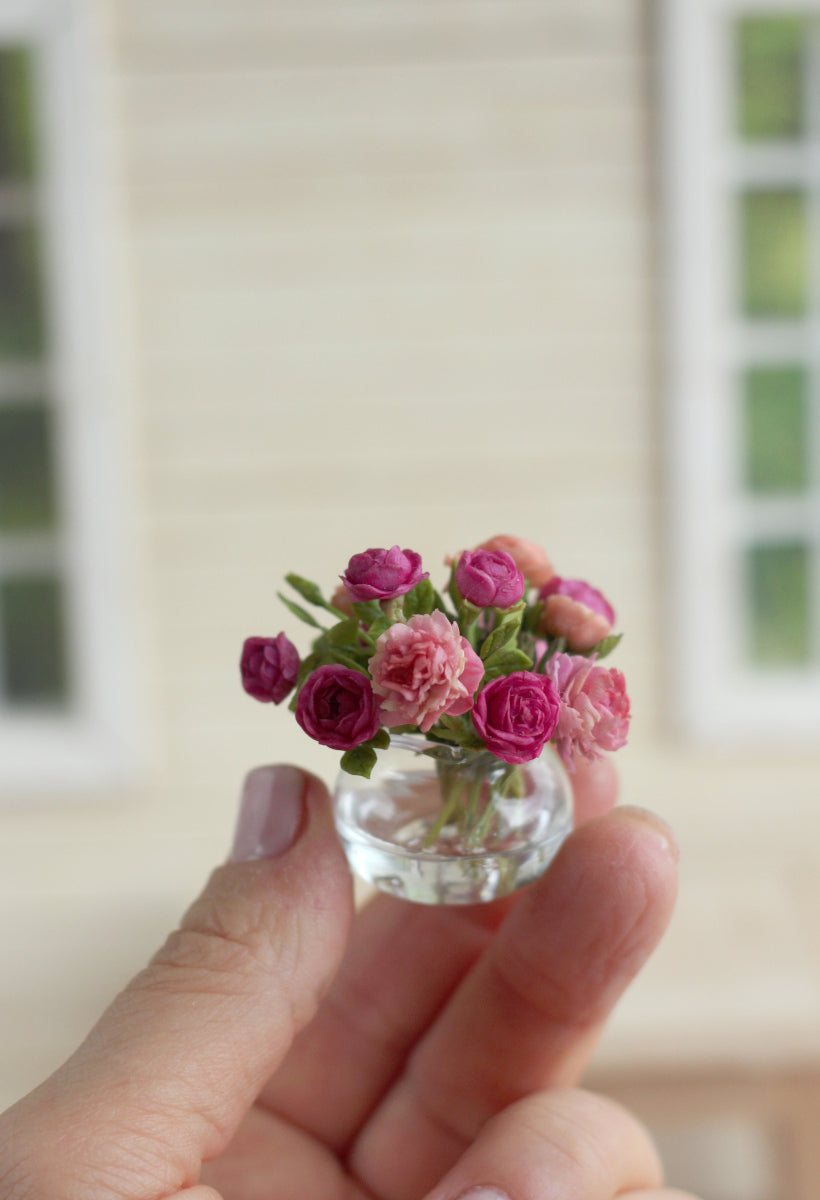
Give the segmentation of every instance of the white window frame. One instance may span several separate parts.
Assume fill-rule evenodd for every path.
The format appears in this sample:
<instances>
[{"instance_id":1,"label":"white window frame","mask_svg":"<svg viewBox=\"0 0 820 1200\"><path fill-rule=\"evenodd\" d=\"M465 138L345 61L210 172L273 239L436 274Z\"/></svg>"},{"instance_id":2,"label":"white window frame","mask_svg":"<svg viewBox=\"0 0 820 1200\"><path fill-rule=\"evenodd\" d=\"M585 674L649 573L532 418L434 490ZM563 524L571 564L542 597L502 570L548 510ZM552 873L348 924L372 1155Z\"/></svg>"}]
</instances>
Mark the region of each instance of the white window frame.
<instances>
[{"instance_id":1,"label":"white window frame","mask_svg":"<svg viewBox=\"0 0 820 1200\"><path fill-rule=\"evenodd\" d=\"M59 439L56 447L60 525L57 547L66 599L66 637L72 701L65 712L39 714L8 706L0 708L0 803L34 791L45 798L86 796L100 789L116 789L131 784L141 763L144 732L137 667L139 630L134 603L134 527L125 462L127 350L115 301L116 226L99 143L107 131L100 110L98 49L87 9L79 0L4 0L0 6L0 42L32 45L38 124L39 178L36 200L43 251L48 342L46 370L49 400L59 412ZM0 569L4 555L29 552L37 567L37 538L28 547L0 540ZM14 367L4 374L0 363L0 388L13 389Z\"/></svg>"},{"instance_id":2,"label":"white window frame","mask_svg":"<svg viewBox=\"0 0 820 1200\"><path fill-rule=\"evenodd\" d=\"M675 658L673 694L685 730L704 741L749 740L764 749L774 740L816 743L820 718L820 612L812 613L814 666L806 669L754 669L745 659L743 547L762 533L777 539L798 528L814 542L814 595L820 595L820 504L817 491L820 463L812 463L815 491L808 500L749 498L742 492L740 398L732 392L742 364L791 360L795 353L820 366L820 307L813 295L811 316L803 322L742 321L732 308L737 230L731 211L737 185L753 181L763 185L811 180L820 197L820 141L813 139L816 156L799 148L741 147L733 129L732 26L740 15L805 13L820 16L820 0L665 0L660 24L661 148L665 216L663 253L666 276L668 438L670 481L670 618L664 623L666 643ZM820 396L811 396L814 421L820 420ZM812 287L818 287L818 264L811 263ZM820 430L814 429L814 448L820 447Z\"/></svg>"}]
</instances>

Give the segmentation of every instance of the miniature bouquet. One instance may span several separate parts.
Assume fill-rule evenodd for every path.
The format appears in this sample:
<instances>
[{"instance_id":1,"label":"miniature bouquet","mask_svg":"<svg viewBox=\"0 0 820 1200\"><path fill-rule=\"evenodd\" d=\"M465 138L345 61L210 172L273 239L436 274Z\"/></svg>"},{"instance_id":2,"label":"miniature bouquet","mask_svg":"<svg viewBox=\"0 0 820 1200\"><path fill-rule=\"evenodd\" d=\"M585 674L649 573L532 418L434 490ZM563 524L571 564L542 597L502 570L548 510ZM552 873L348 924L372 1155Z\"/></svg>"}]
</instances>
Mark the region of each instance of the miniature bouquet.
<instances>
[{"instance_id":1,"label":"miniature bouquet","mask_svg":"<svg viewBox=\"0 0 820 1200\"><path fill-rule=\"evenodd\" d=\"M401 854L471 860L488 851L501 861L531 818L525 800L538 790L536 762L549 758L552 797L571 809L571 792L557 760L571 773L578 758L594 759L625 744L629 722L629 702L622 673L601 664L621 639L613 631L615 613L601 592L585 582L557 576L543 550L522 539L501 535L453 556L443 592L437 591L415 550L369 549L352 557L329 600L315 584L291 573L285 579L304 605L279 593L288 610L315 631L310 651L303 659L287 635L247 638L240 661L244 689L258 701L280 704L292 693L290 706L300 727L316 742L342 752L339 794L366 806L377 841L399 845ZM433 785L407 769L382 774L411 798L410 809L384 818L385 785L377 764L398 749L434 766ZM386 889L409 894L394 872ZM349 851L351 832L349 819L340 829ZM469 900L489 898L469 886ZM385 883L367 869L363 873L383 887ZM453 903L452 887L443 898Z\"/></svg>"}]
</instances>

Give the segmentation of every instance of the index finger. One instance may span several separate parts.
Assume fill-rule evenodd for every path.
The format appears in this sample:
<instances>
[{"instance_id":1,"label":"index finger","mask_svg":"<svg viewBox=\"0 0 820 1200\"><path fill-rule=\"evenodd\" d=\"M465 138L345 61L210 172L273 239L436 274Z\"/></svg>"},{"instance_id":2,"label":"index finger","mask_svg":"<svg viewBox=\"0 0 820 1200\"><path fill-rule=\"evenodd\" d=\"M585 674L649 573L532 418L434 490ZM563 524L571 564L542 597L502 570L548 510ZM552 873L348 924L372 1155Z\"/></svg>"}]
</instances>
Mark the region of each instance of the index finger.
<instances>
[{"instance_id":1,"label":"index finger","mask_svg":"<svg viewBox=\"0 0 820 1200\"><path fill-rule=\"evenodd\" d=\"M605 1017L657 943L671 915L676 891L676 849L660 820L638 810L618 809L579 828L565 843L545 876L524 892L487 951L461 983L360 1135L349 1159L358 1177L376 1194L390 1194L382 1170L401 1155L403 1146L414 1145L435 1176L445 1173L489 1119L517 1099L551 1086L575 1084L589 1057Z\"/></svg>"}]
</instances>

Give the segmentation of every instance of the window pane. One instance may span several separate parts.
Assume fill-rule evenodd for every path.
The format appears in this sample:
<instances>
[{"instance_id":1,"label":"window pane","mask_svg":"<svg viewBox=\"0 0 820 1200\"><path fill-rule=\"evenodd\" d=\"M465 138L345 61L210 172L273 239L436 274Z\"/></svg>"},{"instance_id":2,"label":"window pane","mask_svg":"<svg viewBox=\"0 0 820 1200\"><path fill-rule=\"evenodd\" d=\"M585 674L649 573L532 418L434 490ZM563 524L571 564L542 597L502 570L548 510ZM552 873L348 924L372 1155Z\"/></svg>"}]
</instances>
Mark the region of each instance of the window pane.
<instances>
[{"instance_id":1,"label":"window pane","mask_svg":"<svg viewBox=\"0 0 820 1200\"><path fill-rule=\"evenodd\" d=\"M790 491L795 492L805 489L808 483L807 447L808 443L806 389L806 372L801 368L758 368L747 371L745 383L746 478L748 487L754 492Z\"/></svg>"},{"instance_id":2,"label":"window pane","mask_svg":"<svg viewBox=\"0 0 820 1200\"><path fill-rule=\"evenodd\" d=\"M23 704L50 704L67 701L67 681L63 597L59 581L53 578L33 577L6 580L0 589L0 619L2 623L3 643L4 691L8 702Z\"/></svg>"},{"instance_id":3,"label":"window pane","mask_svg":"<svg viewBox=\"0 0 820 1200\"><path fill-rule=\"evenodd\" d=\"M54 528L56 515L53 458L50 414L44 405L27 404L18 406L0 405L0 532L14 532Z\"/></svg>"},{"instance_id":4,"label":"window pane","mask_svg":"<svg viewBox=\"0 0 820 1200\"><path fill-rule=\"evenodd\" d=\"M745 17L738 24L739 110L738 114L741 137L751 139L799 137L804 131L803 110L806 22L797 17Z\"/></svg>"},{"instance_id":5,"label":"window pane","mask_svg":"<svg viewBox=\"0 0 820 1200\"><path fill-rule=\"evenodd\" d=\"M742 289L743 307L749 316L800 316L806 311L808 255L805 196L799 190L785 191L750 191L741 200L742 232L741 240L742 260Z\"/></svg>"},{"instance_id":6,"label":"window pane","mask_svg":"<svg viewBox=\"0 0 820 1200\"><path fill-rule=\"evenodd\" d=\"M31 53L22 47L0 47L0 181L29 181L33 175L34 155L34 127L32 106Z\"/></svg>"},{"instance_id":7,"label":"window pane","mask_svg":"<svg viewBox=\"0 0 820 1200\"><path fill-rule=\"evenodd\" d=\"M12 227L0 229L0 358L39 357L43 351L43 317L38 242L33 228Z\"/></svg>"},{"instance_id":8,"label":"window pane","mask_svg":"<svg viewBox=\"0 0 820 1200\"><path fill-rule=\"evenodd\" d=\"M808 663L810 653L809 554L807 547L801 544L757 545L748 554L750 612L750 652L752 660L761 665L791 665Z\"/></svg>"}]
</instances>

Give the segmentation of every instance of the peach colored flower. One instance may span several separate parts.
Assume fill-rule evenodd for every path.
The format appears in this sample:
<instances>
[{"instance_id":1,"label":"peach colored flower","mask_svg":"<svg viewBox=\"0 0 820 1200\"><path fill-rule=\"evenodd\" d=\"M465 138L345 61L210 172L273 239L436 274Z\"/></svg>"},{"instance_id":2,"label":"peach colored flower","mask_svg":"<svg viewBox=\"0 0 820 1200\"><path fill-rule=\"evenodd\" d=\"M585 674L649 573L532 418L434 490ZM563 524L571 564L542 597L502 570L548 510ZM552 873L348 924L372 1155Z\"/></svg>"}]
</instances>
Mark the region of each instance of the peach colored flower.
<instances>
[{"instance_id":1,"label":"peach colored flower","mask_svg":"<svg viewBox=\"0 0 820 1200\"><path fill-rule=\"evenodd\" d=\"M553 566L542 548L524 539L510 535L497 535L481 543L476 549L505 552L509 554L524 577L532 586L540 588L552 578L555 572Z\"/></svg>"},{"instance_id":2,"label":"peach colored flower","mask_svg":"<svg viewBox=\"0 0 820 1200\"><path fill-rule=\"evenodd\" d=\"M340 582L335 589L330 601L331 605L343 613L346 617L350 618L354 616L351 598L345 584Z\"/></svg>"},{"instance_id":3,"label":"peach colored flower","mask_svg":"<svg viewBox=\"0 0 820 1200\"><path fill-rule=\"evenodd\" d=\"M570 650L581 652L589 650L610 633L615 619L615 614L610 604L600 592L583 581L564 579L556 575L541 588L539 596L545 602L540 631L552 637L563 637Z\"/></svg>"},{"instance_id":4,"label":"peach colored flower","mask_svg":"<svg viewBox=\"0 0 820 1200\"><path fill-rule=\"evenodd\" d=\"M369 667L375 694L381 698L380 719L383 726L416 725L426 733L442 715L460 715L470 709L475 691L484 673L484 666L467 639L461 635L457 624L439 610L429 614L418 614L407 621L394 624L379 637Z\"/></svg>"}]
</instances>

